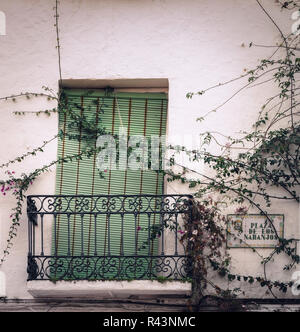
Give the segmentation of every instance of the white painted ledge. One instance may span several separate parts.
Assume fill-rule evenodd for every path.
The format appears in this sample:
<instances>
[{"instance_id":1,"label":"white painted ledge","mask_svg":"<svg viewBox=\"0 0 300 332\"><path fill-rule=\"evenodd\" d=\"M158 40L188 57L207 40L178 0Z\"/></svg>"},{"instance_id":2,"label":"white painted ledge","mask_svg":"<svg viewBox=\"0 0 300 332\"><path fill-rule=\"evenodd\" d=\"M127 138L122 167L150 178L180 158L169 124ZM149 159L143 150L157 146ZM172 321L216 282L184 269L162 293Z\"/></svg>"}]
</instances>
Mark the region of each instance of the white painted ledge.
<instances>
[{"instance_id":1,"label":"white painted ledge","mask_svg":"<svg viewBox=\"0 0 300 332\"><path fill-rule=\"evenodd\" d=\"M28 292L35 298L77 298L100 299L136 298L141 297L152 297L173 295L180 296L189 296L191 293L191 283L187 282L171 281L167 281L162 283L157 281L144 280L126 281L89 281L85 280L79 281L61 281L53 282L46 280L27 281Z\"/></svg>"}]
</instances>

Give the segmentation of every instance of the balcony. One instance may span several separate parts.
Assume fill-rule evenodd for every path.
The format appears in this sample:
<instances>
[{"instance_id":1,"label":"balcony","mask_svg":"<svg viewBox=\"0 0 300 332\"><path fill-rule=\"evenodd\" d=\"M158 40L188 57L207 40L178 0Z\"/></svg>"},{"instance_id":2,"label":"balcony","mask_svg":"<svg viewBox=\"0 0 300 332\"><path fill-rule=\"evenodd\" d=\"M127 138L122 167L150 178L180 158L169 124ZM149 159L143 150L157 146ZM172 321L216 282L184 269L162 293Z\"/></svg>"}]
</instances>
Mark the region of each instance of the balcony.
<instances>
[{"instance_id":1,"label":"balcony","mask_svg":"<svg viewBox=\"0 0 300 332\"><path fill-rule=\"evenodd\" d=\"M188 281L191 276L191 260L186 247L180 240L181 236L180 231L184 219L191 211L191 196L187 195L87 195L40 195L36 196L28 196L27 201L29 250L28 255L28 281L37 281L46 280L56 283L60 281L115 281L129 282L135 280L149 280L164 283L168 281Z\"/></svg>"}]
</instances>

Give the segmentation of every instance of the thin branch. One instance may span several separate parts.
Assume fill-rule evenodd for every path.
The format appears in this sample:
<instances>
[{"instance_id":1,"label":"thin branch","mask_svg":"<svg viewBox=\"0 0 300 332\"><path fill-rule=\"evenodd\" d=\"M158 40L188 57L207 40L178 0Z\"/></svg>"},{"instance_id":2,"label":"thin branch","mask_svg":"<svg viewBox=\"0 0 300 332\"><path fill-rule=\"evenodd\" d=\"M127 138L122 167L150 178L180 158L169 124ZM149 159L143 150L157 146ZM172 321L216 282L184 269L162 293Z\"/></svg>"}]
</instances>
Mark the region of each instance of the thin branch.
<instances>
[{"instance_id":1,"label":"thin branch","mask_svg":"<svg viewBox=\"0 0 300 332\"><path fill-rule=\"evenodd\" d=\"M55 5L55 24L56 30L57 44L58 62L59 75L60 81L59 79L60 86L62 83L62 75L61 58L61 54L60 50L61 48L60 44L59 27L59 11L58 13L59 0L56 0Z\"/></svg>"}]
</instances>

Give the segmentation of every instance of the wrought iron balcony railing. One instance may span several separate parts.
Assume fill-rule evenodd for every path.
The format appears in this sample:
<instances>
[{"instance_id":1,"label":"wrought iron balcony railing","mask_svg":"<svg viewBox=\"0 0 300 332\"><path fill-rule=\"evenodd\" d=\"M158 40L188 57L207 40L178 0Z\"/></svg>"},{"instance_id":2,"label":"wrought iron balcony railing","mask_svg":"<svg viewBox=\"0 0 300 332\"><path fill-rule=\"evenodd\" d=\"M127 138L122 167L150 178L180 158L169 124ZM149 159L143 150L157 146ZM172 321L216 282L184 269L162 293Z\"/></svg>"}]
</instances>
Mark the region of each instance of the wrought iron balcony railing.
<instances>
[{"instance_id":1,"label":"wrought iron balcony railing","mask_svg":"<svg viewBox=\"0 0 300 332\"><path fill-rule=\"evenodd\" d=\"M191 195L95 195L91 196L85 195L54 195L48 196L41 195L27 197L29 251L28 256L28 280L100 280L171 279L176 280L189 278L191 270L191 260L188 254L188 248L180 241L181 237L183 219L191 213Z\"/></svg>"}]
</instances>

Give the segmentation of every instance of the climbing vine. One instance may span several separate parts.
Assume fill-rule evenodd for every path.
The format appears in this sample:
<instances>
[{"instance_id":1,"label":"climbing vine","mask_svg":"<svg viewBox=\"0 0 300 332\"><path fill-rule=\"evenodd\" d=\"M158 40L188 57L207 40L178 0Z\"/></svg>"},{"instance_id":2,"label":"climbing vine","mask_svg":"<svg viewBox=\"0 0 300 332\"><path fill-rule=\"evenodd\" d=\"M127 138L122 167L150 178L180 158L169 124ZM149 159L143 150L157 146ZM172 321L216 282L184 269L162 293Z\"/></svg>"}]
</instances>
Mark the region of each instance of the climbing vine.
<instances>
[{"instance_id":1,"label":"climbing vine","mask_svg":"<svg viewBox=\"0 0 300 332\"><path fill-rule=\"evenodd\" d=\"M185 227L192 223L194 237L190 238L185 234L182 239L185 243L192 240L194 263L194 293L197 304L204 296L204 290L209 282L217 295L227 293L209 279L208 267L230 281L248 282L249 283L258 282L261 287L267 287L270 294L277 298L273 290L277 289L285 293L294 282L273 281L268 279L267 266L277 255L285 253L291 261L282 268L288 271L300 263L300 258L296 251L296 243L300 240L295 238L282 238L277 232L269 211L273 203L294 202L299 204L300 171L299 166L300 135L299 110L299 82L298 75L300 70L299 45L299 36L298 31L285 35L279 26L258 0L256 2L280 34L281 40L278 44L265 46L250 43L248 47L268 47L274 49L269 58L261 60L258 66L241 76L197 92L187 93L187 99L201 96L209 91L241 80L242 86L220 105L196 120L202 122L213 112L218 111L244 90L260 85L273 84L276 94L268 97L258 113L258 118L248 132L242 131L238 137L225 136L221 133L209 132L201 132L202 142L201 148L197 150L190 150L183 146L168 146L173 152L169 160L170 165L176 167L176 171L168 170L168 181L180 181L195 191L194 213L192 217L186 219ZM230 257L223 242L228 232L227 225L230 220L225 213L227 206L237 206L235 213L243 215L251 211L255 211L265 217L268 224L276 235L278 243L269 257L262 257L256 249L247 244L260 258L264 272L263 276L251 276L234 274L230 270ZM206 171L198 172L199 167L187 167L176 162L177 154L186 154L195 165L200 164ZM283 10L299 8L299 1L283 2L277 1ZM220 153L211 153L211 147L220 147Z\"/></svg>"},{"instance_id":2,"label":"climbing vine","mask_svg":"<svg viewBox=\"0 0 300 332\"><path fill-rule=\"evenodd\" d=\"M278 92L268 97L258 112L258 117L249 132L241 132L238 137L225 136L221 133L201 132L202 144L201 149L191 150L183 146L168 146L171 156L168 160L169 169L164 172L168 182L177 181L187 185L195 193L192 203L192 214L186 216L180 232L181 241L188 251L193 263L193 303L199 304L207 294L206 289L211 288L217 297L233 297L243 289L224 289L213 280L211 271L226 280L250 283L257 282L277 298L273 291L275 288L285 293L294 283L272 280L268 278L267 266L275 256L284 253L291 259L283 268L288 271L300 263L300 258L297 254L295 244L300 239L290 238L281 238L276 229L270 216L269 209L275 202L299 202L300 171L299 166L300 139L299 106L299 82L298 75L300 71L299 42L299 33L285 35L279 26L263 6L260 1L256 0L257 4L280 34L281 40L277 45L258 45L250 42L249 47L270 47L273 53L267 58L262 60L256 68L249 70L243 75L200 91L187 93L187 98L191 99L237 81L242 82L242 86L220 105L196 120L201 123L213 112L216 112L246 89L260 85L273 83ZM70 119L69 128L75 129L68 131L59 130L58 134L46 141L40 146L0 165L0 168L5 168L6 179L0 180L1 195L10 193L15 196L16 204L11 213L11 223L6 247L0 262L1 266L10 252L19 225L27 190L39 176L48 171L55 165L80 159L84 156L91 157L100 150L92 144L86 145L80 153L59 158L29 173L18 176L11 170L14 164L23 162L26 158L42 153L47 145L58 138L66 137L72 140L79 140L76 128L81 130L81 139L94 142L99 135L107 134L105 130L74 110L80 110L82 105L68 105L62 91L56 93L44 85L42 93L27 92L0 98L0 100L17 102L18 98L46 98L50 101L56 101L58 107L32 112L38 116L43 114L49 116L54 113L66 113ZM236 274L231 271L231 257L226 247L227 227L229 220L225 212L228 206L233 204L237 206L235 212L242 215L254 210L265 217L277 236L278 243L269 257L262 257L257 249L249 246L261 260L264 272L263 276L255 276ZM59 82L62 83L62 77L59 29L59 1L55 0L54 12L58 60ZM178 163L176 158L177 154L186 154L195 164L201 164L207 171L199 172L197 167L187 167ZM276 1L282 10L297 10L300 6L299 1ZM220 154L210 152L210 146L219 146ZM27 112L13 112L17 116L26 116ZM157 229L152 232L154 238L162 229Z\"/></svg>"},{"instance_id":3,"label":"climbing vine","mask_svg":"<svg viewBox=\"0 0 300 332\"><path fill-rule=\"evenodd\" d=\"M24 92L0 98L0 100L17 102L18 99L23 98L29 100L33 98L45 98L49 101L57 101L57 107L55 108L30 112L12 112L18 116L25 116L29 113L33 113L37 116L42 114L49 116L54 113L62 113L67 115L70 120L65 131L60 129L58 133L38 147L0 165L0 168L10 168L16 163L20 163L30 156L35 156L39 153L44 152L44 148L50 143L58 138L65 138L71 140L80 140L78 133L80 128L81 133L81 138L87 141L95 141L99 135L104 135L107 133L104 128L98 126L84 115L80 115L81 105L74 103L71 105L67 103L65 94L60 91L56 93L50 88L43 86L44 92L40 93L32 92ZM0 266L3 264L13 245L13 239L17 236L17 232L22 214L27 190L39 176L51 170L54 165L71 162L75 160L82 159L84 156L90 158L101 149L92 145L85 145L79 153L58 158L40 168L38 168L27 174L23 173L18 177L14 171L6 170L5 173L8 177L4 180L0 180L1 195L5 196L9 193L16 197L16 205L12 210L10 217L11 221L6 247L0 260ZM55 25L57 36L58 63L60 82L62 81L59 30L59 1L56 0L54 10ZM103 112L102 105L99 105L99 112ZM99 176L103 178L103 173L99 171ZM85 93L89 95L91 91Z\"/></svg>"}]
</instances>

